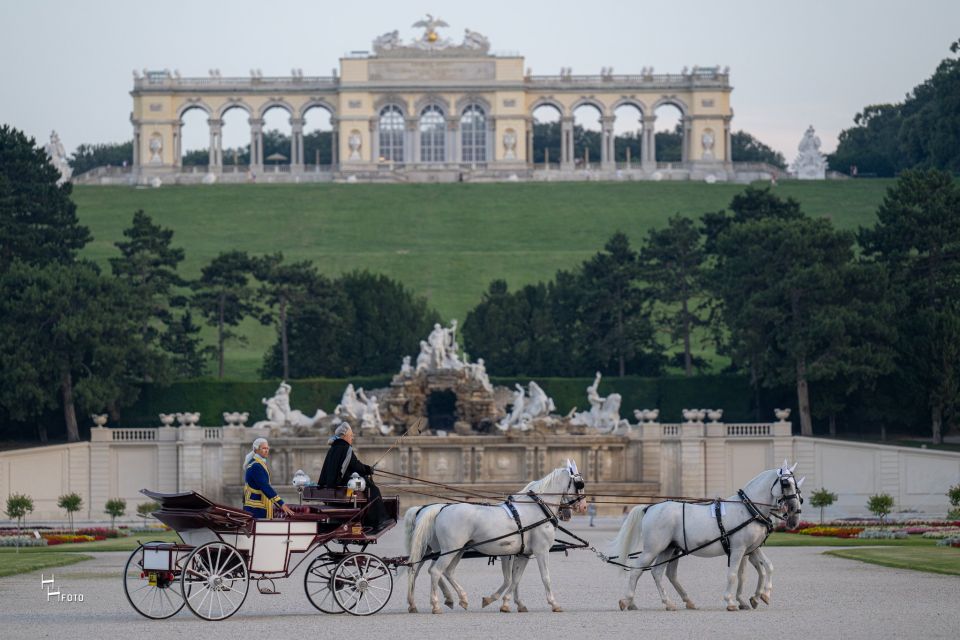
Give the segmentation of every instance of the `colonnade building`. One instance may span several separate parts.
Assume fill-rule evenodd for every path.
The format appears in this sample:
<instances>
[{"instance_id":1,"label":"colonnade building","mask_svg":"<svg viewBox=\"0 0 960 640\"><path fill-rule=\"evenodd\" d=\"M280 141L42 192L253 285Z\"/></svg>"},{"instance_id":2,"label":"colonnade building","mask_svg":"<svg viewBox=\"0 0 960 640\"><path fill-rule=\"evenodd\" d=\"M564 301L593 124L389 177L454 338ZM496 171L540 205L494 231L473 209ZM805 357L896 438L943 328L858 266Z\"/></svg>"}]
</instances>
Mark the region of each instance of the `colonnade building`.
<instances>
[{"instance_id":1,"label":"colonnade building","mask_svg":"<svg viewBox=\"0 0 960 640\"><path fill-rule=\"evenodd\" d=\"M254 69L248 77L223 77L214 69L208 77L190 78L166 71L135 72L133 92L134 178L141 183L157 178L169 182L264 179L282 181L349 179L431 181L521 179L684 179L731 180L737 177L731 157L731 89L728 69L697 67L672 74L655 73L646 67L634 75L617 75L607 67L598 75L575 75L567 68L558 75L534 75L525 68L522 55L491 52L488 38L467 29L460 43L441 36L437 30L447 24L429 17L413 25L424 29L419 38L402 42L396 30L374 39L372 50L347 54L329 77L308 77L295 69L290 77L265 77ZM182 128L185 114L193 110L204 111L210 131L207 167L182 167ZM679 110L682 138L680 162L658 163L654 141L657 108L669 104ZM222 139L223 115L236 108L246 113L250 139L249 164L239 167L224 158ZM264 158L264 115L272 109L282 109L290 116L290 149L283 165L273 166ZM304 157L304 124L307 113L315 109L328 111L332 125L332 153L320 161ZM534 112L544 108L555 110L561 127L559 157L545 157L534 163ZM583 158L574 146L574 111L587 106L600 118L600 158ZM640 149L627 159L615 157L614 128L617 113L630 113L640 134Z\"/></svg>"}]
</instances>

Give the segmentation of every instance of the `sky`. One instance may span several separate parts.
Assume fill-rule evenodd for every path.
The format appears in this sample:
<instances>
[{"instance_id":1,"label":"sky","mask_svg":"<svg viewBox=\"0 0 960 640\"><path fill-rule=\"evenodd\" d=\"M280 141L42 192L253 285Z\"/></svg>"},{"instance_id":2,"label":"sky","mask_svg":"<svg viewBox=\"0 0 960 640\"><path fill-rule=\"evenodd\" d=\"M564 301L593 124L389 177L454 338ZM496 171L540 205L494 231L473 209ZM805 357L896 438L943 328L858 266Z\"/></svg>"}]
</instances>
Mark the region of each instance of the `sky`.
<instances>
[{"instance_id":1,"label":"sky","mask_svg":"<svg viewBox=\"0 0 960 640\"><path fill-rule=\"evenodd\" d=\"M734 130L748 131L792 160L805 128L813 124L827 153L835 149L837 136L865 105L901 101L907 92L930 76L960 34L960 0L807 0L793 3L747 0L660 2L593 0L534 2L520 0L444 1L368 0L349 2L275 0L271 2L183 0L147 3L124 0L4 0L0 5L0 122L22 130L43 144L56 129L69 153L82 143L122 142L131 138L132 69L178 69L183 76L206 76L210 68L219 68L224 76L248 76L251 68L261 69L265 76L289 75L291 68L302 68L305 75L329 75L345 52L370 49L373 37L397 28L405 41L421 34L410 26L429 12L451 24L445 34L458 40L466 27L488 36L493 51L519 52L534 74L557 74L563 66L578 74L598 74L602 66L627 75L652 65L657 72L680 72L684 66L730 66ZM206 146L207 128L199 117L184 128L185 149ZM223 143L227 148L249 143L247 126L227 120ZM276 109L267 120L267 128L290 128ZM326 123L308 122L308 128L324 127ZM618 130L636 127L619 121ZM670 118L660 117L657 130Z\"/></svg>"}]
</instances>

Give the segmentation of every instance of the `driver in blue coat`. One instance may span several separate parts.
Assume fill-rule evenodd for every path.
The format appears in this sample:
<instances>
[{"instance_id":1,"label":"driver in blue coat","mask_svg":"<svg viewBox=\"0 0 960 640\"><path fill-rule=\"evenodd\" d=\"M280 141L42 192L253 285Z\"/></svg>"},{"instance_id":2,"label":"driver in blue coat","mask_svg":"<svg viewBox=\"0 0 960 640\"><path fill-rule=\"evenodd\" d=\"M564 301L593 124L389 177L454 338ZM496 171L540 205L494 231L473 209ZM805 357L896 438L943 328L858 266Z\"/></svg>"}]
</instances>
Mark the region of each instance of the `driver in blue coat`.
<instances>
[{"instance_id":1,"label":"driver in blue coat","mask_svg":"<svg viewBox=\"0 0 960 640\"><path fill-rule=\"evenodd\" d=\"M269 455L269 442L264 438L258 438L253 442L252 451L247 456L244 463L244 496L243 507L244 511L251 513L255 518L270 519L274 518L274 510L279 508L287 515L292 515L292 511L283 501L271 485L269 472L266 460Z\"/></svg>"}]
</instances>

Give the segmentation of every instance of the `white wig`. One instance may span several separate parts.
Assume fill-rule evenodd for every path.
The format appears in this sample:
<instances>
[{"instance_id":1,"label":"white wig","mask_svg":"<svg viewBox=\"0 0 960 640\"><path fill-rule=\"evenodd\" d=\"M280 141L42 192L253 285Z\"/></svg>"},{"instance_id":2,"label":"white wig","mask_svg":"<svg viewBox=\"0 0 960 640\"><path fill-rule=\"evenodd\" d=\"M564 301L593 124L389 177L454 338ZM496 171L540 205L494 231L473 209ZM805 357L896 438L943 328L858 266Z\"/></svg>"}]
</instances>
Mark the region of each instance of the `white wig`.
<instances>
[{"instance_id":1,"label":"white wig","mask_svg":"<svg viewBox=\"0 0 960 640\"><path fill-rule=\"evenodd\" d=\"M244 470L251 463L254 458L256 454L257 449L262 445L268 442L267 438L259 437L253 441L252 446L251 452L247 454L243 464Z\"/></svg>"},{"instance_id":2,"label":"white wig","mask_svg":"<svg viewBox=\"0 0 960 640\"><path fill-rule=\"evenodd\" d=\"M352 431L350 424L344 421L339 424L336 428L333 435L329 438L328 443L331 444L336 440L342 438L347 432Z\"/></svg>"}]
</instances>

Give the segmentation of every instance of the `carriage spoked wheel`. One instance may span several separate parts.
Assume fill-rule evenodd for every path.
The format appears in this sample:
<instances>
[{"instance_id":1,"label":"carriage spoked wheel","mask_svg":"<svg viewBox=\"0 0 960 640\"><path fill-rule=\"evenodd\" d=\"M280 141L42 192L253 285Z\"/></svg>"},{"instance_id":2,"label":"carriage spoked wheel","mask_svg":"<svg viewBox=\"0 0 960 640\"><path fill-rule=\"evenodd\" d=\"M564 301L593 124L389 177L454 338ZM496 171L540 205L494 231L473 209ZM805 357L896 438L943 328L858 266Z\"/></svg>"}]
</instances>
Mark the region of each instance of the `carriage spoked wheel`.
<instances>
[{"instance_id":1,"label":"carriage spoked wheel","mask_svg":"<svg viewBox=\"0 0 960 640\"><path fill-rule=\"evenodd\" d=\"M311 604L323 613L332 614L339 614L345 612L334 598L331 588L331 581L333 572L339 561L326 555L315 558L309 565L304 577L304 586L307 597Z\"/></svg>"},{"instance_id":2,"label":"carriage spoked wheel","mask_svg":"<svg viewBox=\"0 0 960 640\"><path fill-rule=\"evenodd\" d=\"M379 557L368 553L361 552L349 555L341 560L334 569L331 583L334 599L347 613L359 616L371 615L381 610L387 603L392 593L393 579L390 569Z\"/></svg>"},{"instance_id":3,"label":"carriage spoked wheel","mask_svg":"<svg viewBox=\"0 0 960 640\"><path fill-rule=\"evenodd\" d=\"M206 620L223 620L236 613L245 600L249 586L249 573L245 559L236 548L223 542L216 541L207 543L194 549L185 562L181 577L181 588L187 605L194 614Z\"/></svg>"},{"instance_id":4,"label":"carriage spoked wheel","mask_svg":"<svg viewBox=\"0 0 960 640\"><path fill-rule=\"evenodd\" d=\"M181 610L185 603L181 590L181 586L174 573L167 571L149 571L143 569L143 549L146 544L162 544L158 541L152 541L140 545L130 556L125 566L123 582L125 595L133 608L142 615L151 619L163 619L170 618Z\"/></svg>"}]
</instances>

